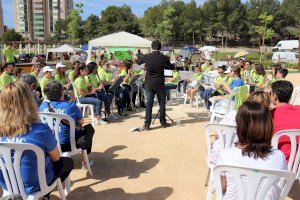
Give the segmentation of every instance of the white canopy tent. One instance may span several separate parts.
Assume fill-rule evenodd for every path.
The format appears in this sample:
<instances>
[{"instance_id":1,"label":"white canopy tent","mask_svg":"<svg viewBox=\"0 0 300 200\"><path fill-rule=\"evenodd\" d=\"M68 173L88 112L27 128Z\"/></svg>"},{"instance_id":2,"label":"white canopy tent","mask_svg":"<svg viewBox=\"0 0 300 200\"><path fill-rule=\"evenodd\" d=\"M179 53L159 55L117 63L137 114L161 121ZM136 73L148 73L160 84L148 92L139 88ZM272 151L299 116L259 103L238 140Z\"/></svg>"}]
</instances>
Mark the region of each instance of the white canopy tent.
<instances>
[{"instance_id":1,"label":"white canopy tent","mask_svg":"<svg viewBox=\"0 0 300 200\"><path fill-rule=\"evenodd\" d=\"M75 51L81 51L81 49L77 48L75 48L72 46L65 44L56 48L51 48L47 49L46 61L47 59L48 61L48 54L49 52L58 53L66 53L64 52L71 53L75 53Z\"/></svg>"},{"instance_id":2,"label":"white canopy tent","mask_svg":"<svg viewBox=\"0 0 300 200\"><path fill-rule=\"evenodd\" d=\"M91 39L88 43L88 62L90 59L92 49L93 45L94 47L109 48L117 47L124 48L146 48L150 49L151 47L151 41L130 33L122 31L123 32L119 32L111 34L92 40Z\"/></svg>"}]
</instances>

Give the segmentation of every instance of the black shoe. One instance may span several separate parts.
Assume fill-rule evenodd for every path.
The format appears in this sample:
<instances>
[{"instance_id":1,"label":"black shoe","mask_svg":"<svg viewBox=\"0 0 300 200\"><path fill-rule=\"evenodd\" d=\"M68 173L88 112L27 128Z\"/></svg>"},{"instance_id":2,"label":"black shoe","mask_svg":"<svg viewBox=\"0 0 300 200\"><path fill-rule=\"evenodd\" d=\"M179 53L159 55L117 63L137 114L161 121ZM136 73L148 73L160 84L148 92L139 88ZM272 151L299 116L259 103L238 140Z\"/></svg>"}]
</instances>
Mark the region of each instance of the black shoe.
<instances>
[{"instance_id":1,"label":"black shoe","mask_svg":"<svg viewBox=\"0 0 300 200\"><path fill-rule=\"evenodd\" d=\"M162 129L163 128L166 128L172 126L168 123L165 123L161 124Z\"/></svg>"},{"instance_id":2,"label":"black shoe","mask_svg":"<svg viewBox=\"0 0 300 200\"><path fill-rule=\"evenodd\" d=\"M143 131L150 131L151 130L150 127L151 126L145 125L143 127Z\"/></svg>"},{"instance_id":3,"label":"black shoe","mask_svg":"<svg viewBox=\"0 0 300 200\"><path fill-rule=\"evenodd\" d=\"M144 102L142 102L140 106L140 107L145 108L146 108L146 106Z\"/></svg>"},{"instance_id":4,"label":"black shoe","mask_svg":"<svg viewBox=\"0 0 300 200\"><path fill-rule=\"evenodd\" d=\"M119 115L123 117L128 116L125 112L118 112L118 116Z\"/></svg>"}]
</instances>

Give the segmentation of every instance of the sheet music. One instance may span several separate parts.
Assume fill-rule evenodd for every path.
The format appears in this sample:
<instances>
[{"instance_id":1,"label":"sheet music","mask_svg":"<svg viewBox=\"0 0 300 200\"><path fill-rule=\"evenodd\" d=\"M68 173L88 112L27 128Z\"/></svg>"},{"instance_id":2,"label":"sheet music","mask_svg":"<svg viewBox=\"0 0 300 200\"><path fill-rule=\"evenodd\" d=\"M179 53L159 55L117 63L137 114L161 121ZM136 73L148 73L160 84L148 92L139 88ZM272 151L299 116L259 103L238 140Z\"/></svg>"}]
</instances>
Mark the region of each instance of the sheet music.
<instances>
[{"instance_id":1,"label":"sheet music","mask_svg":"<svg viewBox=\"0 0 300 200\"><path fill-rule=\"evenodd\" d=\"M135 71L140 71L144 68L145 64L137 65L139 64L133 64L132 69Z\"/></svg>"},{"instance_id":2,"label":"sheet music","mask_svg":"<svg viewBox=\"0 0 300 200\"><path fill-rule=\"evenodd\" d=\"M195 72L189 71L179 71L180 75L180 79L183 80L190 80L191 82L195 80L194 73Z\"/></svg>"},{"instance_id":3,"label":"sheet music","mask_svg":"<svg viewBox=\"0 0 300 200\"><path fill-rule=\"evenodd\" d=\"M167 77L172 77L173 75L173 71L171 70L164 70L164 76Z\"/></svg>"}]
</instances>

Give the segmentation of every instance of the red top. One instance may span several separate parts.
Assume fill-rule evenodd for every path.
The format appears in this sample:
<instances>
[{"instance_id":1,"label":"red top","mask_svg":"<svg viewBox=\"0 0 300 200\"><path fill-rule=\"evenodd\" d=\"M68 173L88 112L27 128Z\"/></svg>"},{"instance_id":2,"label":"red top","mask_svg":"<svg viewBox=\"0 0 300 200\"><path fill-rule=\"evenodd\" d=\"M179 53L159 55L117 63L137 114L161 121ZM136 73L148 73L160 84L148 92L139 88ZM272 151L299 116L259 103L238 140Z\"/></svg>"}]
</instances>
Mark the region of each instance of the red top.
<instances>
[{"instance_id":1,"label":"red top","mask_svg":"<svg viewBox=\"0 0 300 200\"><path fill-rule=\"evenodd\" d=\"M274 109L273 112L274 130L274 134L278 132L278 131L294 129L300 129L300 106L295 106L287 104L285 105L279 106ZM287 160L289 159L290 150L291 146L290 141L288 136L284 136L279 139L279 149L284 153ZM299 136L297 139L297 144L299 144Z\"/></svg>"}]
</instances>

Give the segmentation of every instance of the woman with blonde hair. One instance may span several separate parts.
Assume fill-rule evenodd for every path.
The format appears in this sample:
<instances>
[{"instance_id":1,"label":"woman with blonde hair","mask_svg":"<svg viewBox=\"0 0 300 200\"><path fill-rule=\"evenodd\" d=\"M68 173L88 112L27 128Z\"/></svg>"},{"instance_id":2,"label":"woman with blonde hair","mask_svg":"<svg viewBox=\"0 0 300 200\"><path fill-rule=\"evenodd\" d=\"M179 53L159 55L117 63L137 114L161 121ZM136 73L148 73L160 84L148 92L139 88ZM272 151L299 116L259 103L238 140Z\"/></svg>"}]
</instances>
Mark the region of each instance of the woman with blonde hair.
<instances>
[{"instance_id":1,"label":"woman with blonde hair","mask_svg":"<svg viewBox=\"0 0 300 200\"><path fill-rule=\"evenodd\" d=\"M73 168L74 164L72 158L61 157L57 146L57 142L54 135L48 125L41 123L37 111L37 107L34 101L33 96L29 87L26 83L20 82L19 81L6 85L0 94L0 142L4 143L8 143L12 142L17 143L24 143L36 145L44 151L45 159L45 171L47 184L50 184L59 177L63 181L66 179ZM39 191L38 170L37 166L38 164L34 153L30 151L25 151L21 159L21 174L25 189L26 194L33 193ZM7 190L3 176L0 170L0 184L3 189ZM49 199L49 194L45 197Z\"/></svg>"}]
</instances>

